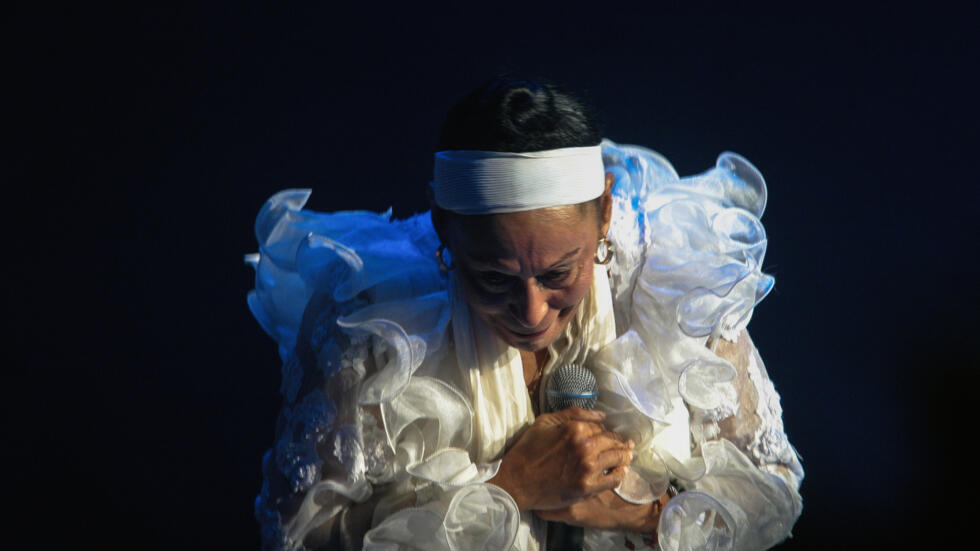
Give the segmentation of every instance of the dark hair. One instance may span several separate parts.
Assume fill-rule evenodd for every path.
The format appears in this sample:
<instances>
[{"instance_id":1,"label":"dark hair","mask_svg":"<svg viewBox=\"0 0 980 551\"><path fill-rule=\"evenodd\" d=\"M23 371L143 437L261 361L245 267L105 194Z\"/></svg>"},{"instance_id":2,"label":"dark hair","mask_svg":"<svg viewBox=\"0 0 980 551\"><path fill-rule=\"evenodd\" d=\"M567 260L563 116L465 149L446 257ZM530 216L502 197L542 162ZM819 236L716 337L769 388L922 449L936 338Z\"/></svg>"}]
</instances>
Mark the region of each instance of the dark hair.
<instances>
[{"instance_id":1,"label":"dark hair","mask_svg":"<svg viewBox=\"0 0 980 551\"><path fill-rule=\"evenodd\" d=\"M452 107L447 113L437 145L437 151L450 150L468 150L514 152L526 152L573 147L595 146L601 142L601 135L594 115L584 102L550 83L498 77L470 92ZM458 215L433 205L431 213L433 223L442 243L446 242L442 232L446 221ZM581 213L600 212L602 196L579 205Z\"/></svg>"},{"instance_id":2,"label":"dark hair","mask_svg":"<svg viewBox=\"0 0 980 551\"><path fill-rule=\"evenodd\" d=\"M469 93L450 109L445 119L436 150L471 150L524 152L573 147L594 146L600 143L601 135L593 113L582 101L552 84L536 81L497 77Z\"/></svg>"}]
</instances>

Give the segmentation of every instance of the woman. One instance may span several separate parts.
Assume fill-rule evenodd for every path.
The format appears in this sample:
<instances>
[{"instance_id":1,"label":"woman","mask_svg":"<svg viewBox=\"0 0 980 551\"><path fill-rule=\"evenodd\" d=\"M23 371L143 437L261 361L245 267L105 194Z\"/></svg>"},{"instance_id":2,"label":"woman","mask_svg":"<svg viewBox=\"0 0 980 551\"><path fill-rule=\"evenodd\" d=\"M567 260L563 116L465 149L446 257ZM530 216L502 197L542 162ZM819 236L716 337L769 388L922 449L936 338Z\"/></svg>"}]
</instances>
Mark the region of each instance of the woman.
<instances>
[{"instance_id":1,"label":"woman","mask_svg":"<svg viewBox=\"0 0 980 551\"><path fill-rule=\"evenodd\" d=\"M753 308L771 288L772 279L759 271L767 242L759 219L765 204L765 182L752 165L737 155L723 153L713 171L680 180L665 159L650 150L602 141L593 118L580 102L554 87L531 82L495 80L469 94L448 113L436 154L431 214L400 220L364 212L317 213L301 210L309 191L282 191L267 202L255 223L261 253L248 258L258 272L248 303L265 330L278 341L283 362L283 404L274 447L264 458L265 483L255 505L266 548L546 549L565 544L569 535L557 527L582 526L584 548L763 549L785 539L802 508L798 488L804 472L783 431L778 397L745 330ZM573 408L548 413L544 392L557 366L586 364L601 388L596 411Z\"/></svg>"}]
</instances>

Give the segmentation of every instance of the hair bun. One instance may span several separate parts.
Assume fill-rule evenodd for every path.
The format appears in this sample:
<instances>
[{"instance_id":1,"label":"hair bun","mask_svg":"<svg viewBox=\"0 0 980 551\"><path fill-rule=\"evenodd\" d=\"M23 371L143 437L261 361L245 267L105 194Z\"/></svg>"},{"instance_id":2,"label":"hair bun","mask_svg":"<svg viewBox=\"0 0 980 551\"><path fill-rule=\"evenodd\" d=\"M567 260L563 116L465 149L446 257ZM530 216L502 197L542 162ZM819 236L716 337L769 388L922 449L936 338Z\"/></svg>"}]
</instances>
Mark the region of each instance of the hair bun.
<instances>
[{"instance_id":1,"label":"hair bun","mask_svg":"<svg viewBox=\"0 0 980 551\"><path fill-rule=\"evenodd\" d=\"M532 88L522 81L525 86L508 88L501 102L502 118L504 123L517 134L546 131L555 127L555 118L553 114L553 102L548 90L539 86Z\"/></svg>"},{"instance_id":2,"label":"hair bun","mask_svg":"<svg viewBox=\"0 0 980 551\"><path fill-rule=\"evenodd\" d=\"M550 84L535 81L499 78L487 83L467 95L448 112L438 143L438 150L479 150L521 152L597 145L601 140L598 127L592 114L580 100Z\"/></svg>"},{"instance_id":3,"label":"hair bun","mask_svg":"<svg viewBox=\"0 0 980 551\"><path fill-rule=\"evenodd\" d=\"M513 119L518 118L524 113L536 106L535 98L530 90L522 88L515 88L508 90L502 105L509 118Z\"/></svg>"}]
</instances>

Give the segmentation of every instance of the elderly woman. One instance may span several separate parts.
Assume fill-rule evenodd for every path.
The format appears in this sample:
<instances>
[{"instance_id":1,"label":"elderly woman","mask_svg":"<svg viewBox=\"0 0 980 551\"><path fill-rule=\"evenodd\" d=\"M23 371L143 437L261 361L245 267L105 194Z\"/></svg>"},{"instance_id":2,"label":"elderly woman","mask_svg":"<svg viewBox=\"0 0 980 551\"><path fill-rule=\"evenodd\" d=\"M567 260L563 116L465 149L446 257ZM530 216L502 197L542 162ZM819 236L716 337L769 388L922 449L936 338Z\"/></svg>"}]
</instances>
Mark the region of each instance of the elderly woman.
<instances>
[{"instance_id":1,"label":"elderly woman","mask_svg":"<svg viewBox=\"0 0 980 551\"><path fill-rule=\"evenodd\" d=\"M767 294L774 280L760 271L767 240L759 220L767 200L764 179L747 160L727 152L713 170L682 180L664 158L650 150L603 141L591 115L578 100L550 85L496 79L469 94L448 113L435 157L431 213L401 220L366 212L316 213L302 209L310 191L289 189L271 197L255 222L261 253L247 257L258 273L248 303L261 325L280 345L283 401L274 447L263 458L265 481L255 505L266 549L549 549L580 546L586 549L765 549L786 538L801 510L801 465L783 430L779 398L745 329L755 305ZM574 407L552 411L546 396L553 373L565 365L585 365L599 383L595 410Z\"/></svg>"}]
</instances>

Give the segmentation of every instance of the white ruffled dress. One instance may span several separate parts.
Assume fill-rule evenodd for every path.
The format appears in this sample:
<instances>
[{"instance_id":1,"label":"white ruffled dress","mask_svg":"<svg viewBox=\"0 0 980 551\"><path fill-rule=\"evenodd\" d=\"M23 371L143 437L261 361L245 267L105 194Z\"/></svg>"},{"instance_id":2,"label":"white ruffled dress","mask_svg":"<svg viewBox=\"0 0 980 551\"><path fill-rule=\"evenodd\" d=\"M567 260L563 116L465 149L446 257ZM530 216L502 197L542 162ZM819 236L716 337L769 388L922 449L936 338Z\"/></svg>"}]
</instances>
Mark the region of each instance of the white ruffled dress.
<instances>
[{"instance_id":1,"label":"white ruffled dress","mask_svg":"<svg viewBox=\"0 0 980 551\"><path fill-rule=\"evenodd\" d=\"M318 213L302 209L310 190L285 190L268 199L255 225L260 252L245 258L256 270L256 282L247 302L262 327L280 345L283 402L274 446L263 458L264 484L255 504L265 549L337 548L447 550L544 550L545 523L529 512L521 512L507 493L490 482L511 439L534 419L517 351L502 342L468 312L452 277L439 270L434 254L439 244L427 212L402 221L371 212ZM603 141L604 168L614 174L614 214L609 236L616 250L612 264L596 268L595 283L563 336L551 346L545 379L555 365L581 360L596 373L608 427L635 440L633 468L659 496L673 479L684 489L663 510L658 531L660 550L767 549L787 537L803 506L798 490L804 471L783 430L779 398L745 329L755 305L770 291L774 280L760 271L767 241L760 219L766 203L766 186L760 173L743 157L725 152L709 172L681 179L663 157L649 149ZM644 549L653 544L648 535L587 529L585 549Z\"/></svg>"}]
</instances>

